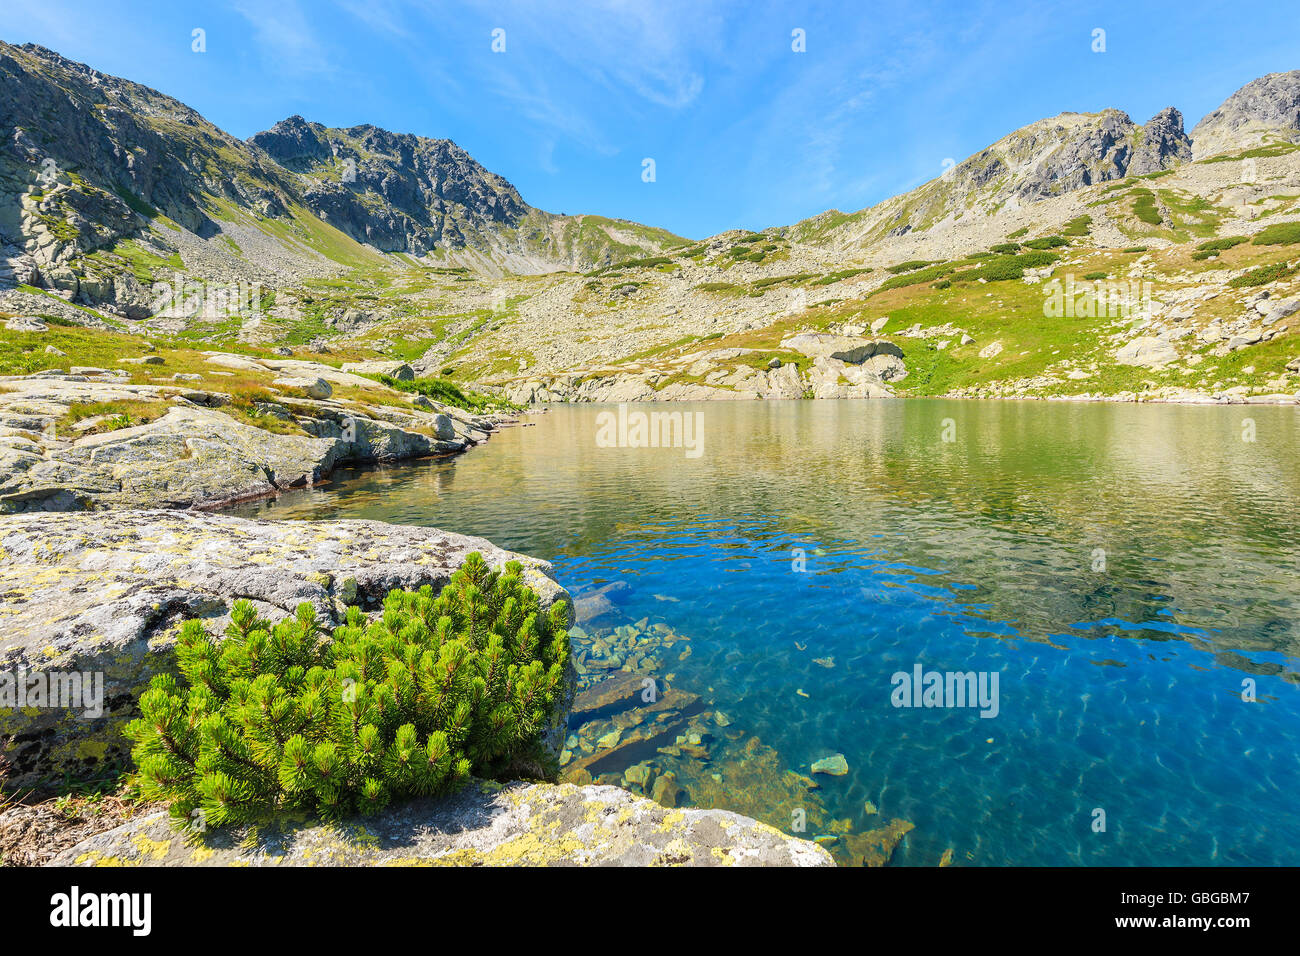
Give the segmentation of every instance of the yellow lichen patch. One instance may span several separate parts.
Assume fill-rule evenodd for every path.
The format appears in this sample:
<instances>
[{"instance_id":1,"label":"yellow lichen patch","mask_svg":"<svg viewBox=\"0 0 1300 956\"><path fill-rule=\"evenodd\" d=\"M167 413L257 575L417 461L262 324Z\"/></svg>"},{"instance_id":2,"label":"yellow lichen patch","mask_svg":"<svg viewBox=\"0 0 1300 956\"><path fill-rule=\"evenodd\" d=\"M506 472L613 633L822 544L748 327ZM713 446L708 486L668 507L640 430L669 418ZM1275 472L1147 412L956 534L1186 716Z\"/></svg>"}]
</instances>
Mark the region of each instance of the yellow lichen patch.
<instances>
[{"instance_id":1,"label":"yellow lichen patch","mask_svg":"<svg viewBox=\"0 0 1300 956\"><path fill-rule=\"evenodd\" d=\"M694 855L691 845L681 837L677 837L669 842L660 853L658 859L670 864L679 864L693 859Z\"/></svg>"},{"instance_id":2,"label":"yellow lichen patch","mask_svg":"<svg viewBox=\"0 0 1300 956\"><path fill-rule=\"evenodd\" d=\"M84 739L79 742L76 750L77 756L81 759L89 759L102 760L106 757L109 745L105 740Z\"/></svg>"},{"instance_id":3,"label":"yellow lichen patch","mask_svg":"<svg viewBox=\"0 0 1300 956\"><path fill-rule=\"evenodd\" d=\"M667 813L664 817L658 828L660 832L665 832L673 829L682 824L685 819L685 813L679 810Z\"/></svg>"},{"instance_id":4,"label":"yellow lichen patch","mask_svg":"<svg viewBox=\"0 0 1300 956\"><path fill-rule=\"evenodd\" d=\"M142 833L134 836L131 841L144 857L151 857L155 860L161 860L166 857L172 846L172 840L155 841Z\"/></svg>"},{"instance_id":5,"label":"yellow lichen patch","mask_svg":"<svg viewBox=\"0 0 1300 956\"><path fill-rule=\"evenodd\" d=\"M215 851L206 847L195 847L192 852L191 859L194 864L201 864L209 860L215 855Z\"/></svg>"},{"instance_id":6,"label":"yellow lichen patch","mask_svg":"<svg viewBox=\"0 0 1300 956\"><path fill-rule=\"evenodd\" d=\"M484 855L484 862L488 865L541 865L553 862L572 862L587 848L584 842L570 835L562 836L554 831L557 826L547 833L532 831L517 836L487 851Z\"/></svg>"},{"instance_id":7,"label":"yellow lichen patch","mask_svg":"<svg viewBox=\"0 0 1300 956\"><path fill-rule=\"evenodd\" d=\"M753 830L760 833L766 833L781 838L788 836L778 829L761 821L754 821Z\"/></svg>"},{"instance_id":8,"label":"yellow lichen patch","mask_svg":"<svg viewBox=\"0 0 1300 956\"><path fill-rule=\"evenodd\" d=\"M723 847L713 847L710 852L713 858L717 860L722 864L728 866L733 866L735 863L735 859L727 848Z\"/></svg>"},{"instance_id":9,"label":"yellow lichen patch","mask_svg":"<svg viewBox=\"0 0 1300 956\"><path fill-rule=\"evenodd\" d=\"M128 865L118 857L107 856L98 851L89 851L82 854L75 859L75 865L81 866L90 865L101 867L120 867Z\"/></svg>"},{"instance_id":10,"label":"yellow lichen patch","mask_svg":"<svg viewBox=\"0 0 1300 956\"><path fill-rule=\"evenodd\" d=\"M432 860L430 865L439 866L483 866L484 860L483 853L475 848L464 848L451 851Z\"/></svg>"}]
</instances>

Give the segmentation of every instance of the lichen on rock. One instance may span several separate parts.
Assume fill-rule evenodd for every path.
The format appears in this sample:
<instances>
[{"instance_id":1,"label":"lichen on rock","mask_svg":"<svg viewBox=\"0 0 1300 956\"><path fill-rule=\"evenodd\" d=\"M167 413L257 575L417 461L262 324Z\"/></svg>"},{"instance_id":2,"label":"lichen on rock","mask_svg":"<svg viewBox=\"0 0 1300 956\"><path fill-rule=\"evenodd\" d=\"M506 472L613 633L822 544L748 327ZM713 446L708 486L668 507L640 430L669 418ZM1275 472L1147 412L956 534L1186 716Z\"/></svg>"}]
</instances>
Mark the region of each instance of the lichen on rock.
<instances>
[{"instance_id":1,"label":"lichen on rock","mask_svg":"<svg viewBox=\"0 0 1300 956\"><path fill-rule=\"evenodd\" d=\"M616 787L514 782L504 786L475 780L460 792L438 800L418 800L337 825L281 820L272 825L194 834L174 830L164 812L141 817L82 841L49 861L52 866L425 866L449 865L530 866L612 865L637 866L833 866L832 857L817 844L788 836L769 826L725 810L669 809Z\"/></svg>"}]
</instances>

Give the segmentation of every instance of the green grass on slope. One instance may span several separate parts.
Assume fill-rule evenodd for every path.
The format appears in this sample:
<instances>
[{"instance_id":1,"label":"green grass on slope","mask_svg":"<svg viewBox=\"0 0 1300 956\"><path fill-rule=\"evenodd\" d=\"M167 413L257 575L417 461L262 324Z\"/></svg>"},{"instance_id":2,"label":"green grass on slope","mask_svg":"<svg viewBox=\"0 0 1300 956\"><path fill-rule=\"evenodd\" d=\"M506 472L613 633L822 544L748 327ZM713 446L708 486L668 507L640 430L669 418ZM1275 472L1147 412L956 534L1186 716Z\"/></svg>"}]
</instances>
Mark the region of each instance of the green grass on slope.
<instances>
[{"instance_id":1,"label":"green grass on slope","mask_svg":"<svg viewBox=\"0 0 1300 956\"><path fill-rule=\"evenodd\" d=\"M1256 234L1252 241L1254 245L1279 245L1300 243L1300 223L1291 222L1272 225L1267 227Z\"/></svg>"},{"instance_id":2,"label":"green grass on slope","mask_svg":"<svg viewBox=\"0 0 1300 956\"><path fill-rule=\"evenodd\" d=\"M422 378L411 381L402 381L386 375L369 376L398 391L420 394L434 401L473 412L514 408L508 401L463 388L454 382L440 378Z\"/></svg>"}]
</instances>

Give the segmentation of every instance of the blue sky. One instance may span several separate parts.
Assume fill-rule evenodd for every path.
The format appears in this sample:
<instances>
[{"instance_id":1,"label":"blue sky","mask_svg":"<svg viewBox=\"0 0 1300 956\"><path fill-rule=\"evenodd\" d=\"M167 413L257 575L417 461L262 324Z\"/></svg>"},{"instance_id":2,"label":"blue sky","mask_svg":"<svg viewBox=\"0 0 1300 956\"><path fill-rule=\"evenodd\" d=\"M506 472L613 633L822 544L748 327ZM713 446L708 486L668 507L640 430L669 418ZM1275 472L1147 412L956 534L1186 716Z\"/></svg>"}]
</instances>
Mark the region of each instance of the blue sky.
<instances>
[{"instance_id":1,"label":"blue sky","mask_svg":"<svg viewBox=\"0 0 1300 956\"><path fill-rule=\"evenodd\" d=\"M333 127L370 123L397 131L453 139L487 167L512 181L530 204L555 212L603 214L653 224L696 239L729 228L787 224L830 208L859 209L939 175L946 157L959 161L1021 125L1067 110L1123 109L1140 123L1168 104L1182 109L1188 128L1245 82L1265 73L1300 68L1296 2L963 2L708 2L704 0L523 0L489 3L449 0L221 0L204 4L159 0L2 0L0 39L37 42L105 72L133 79L179 98L237 137L246 137L295 112ZM191 52L191 32L206 30L206 53ZM642 182L642 160L655 159L656 182ZM505 53L492 52L492 30L505 30ZM792 51L793 30L804 30L807 52ZM1095 29L1105 30L1105 53L1092 52Z\"/></svg>"}]
</instances>

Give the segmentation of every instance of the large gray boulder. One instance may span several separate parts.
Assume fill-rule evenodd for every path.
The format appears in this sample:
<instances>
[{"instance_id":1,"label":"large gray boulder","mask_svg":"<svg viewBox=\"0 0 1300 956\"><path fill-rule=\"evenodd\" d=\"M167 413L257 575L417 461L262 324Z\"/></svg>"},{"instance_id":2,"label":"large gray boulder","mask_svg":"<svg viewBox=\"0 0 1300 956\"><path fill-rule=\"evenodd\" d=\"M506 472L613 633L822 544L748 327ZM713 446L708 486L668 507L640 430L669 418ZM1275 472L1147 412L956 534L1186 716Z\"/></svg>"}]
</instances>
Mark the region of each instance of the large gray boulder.
<instances>
[{"instance_id":1,"label":"large gray boulder","mask_svg":"<svg viewBox=\"0 0 1300 956\"><path fill-rule=\"evenodd\" d=\"M342 371L362 375L385 375L399 381L413 381L416 377L414 371L410 365L401 361L366 361L368 362L347 363L342 366Z\"/></svg>"},{"instance_id":2,"label":"large gray boulder","mask_svg":"<svg viewBox=\"0 0 1300 956\"><path fill-rule=\"evenodd\" d=\"M783 348L791 349L812 358L824 357L855 365L860 364L877 355L890 355L900 360L904 357L902 349L894 342L828 333L802 332L785 338L781 344Z\"/></svg>"},{"instance_id":3,"label":"large gray boulder","mask_svg":"<svg viewBox=\"0 0 1300 956\"><path fill-rule=\"evenodd\" d=\"M41 681L76 673L93 682L102 674L102 714L91 714L92 706L0 709L0 752L10 764L10 787L36 786L52 777L84 778L123 756L128 748L121 729L135 714L135 699L154 674L172 669L174 638L183 619L205 618L214 634L224 628L233 601L250 599L265 616L277 621L306 600L326 622L339 622L349 603L373 609L392 588L441 587L470 551L479 551L494 568L514 559L524 564L526 583L538 592L545 607L568 596L552 578L549 563L506 551L483 539L426 528L367 521L311 522L254 521L209 513L149 510L0 516L0 582L4 627L0 632L0 673L22 673ZM563 728L556 724L546 741L557 752Z\"/></svg>"},{"instance_id":4,"label":"large gray boulder","mask_svg":"<svg viewBox=\"0 0 1300 956\"><path fill-rule=\"evenodd\" d=\"M513 783L505 786L475 780L450 798L412 801L341 825L285 822L256 830L218 831L190 838L173 828L164 812L144 816L87 839L56 856L48 866L390 866L395 865L592 866L834 866L830 853L815 843L792 837L747 817L717 809L668 809L616 787Z\"/></svg>"},{"instance_id":5,"label":"large gray boulder","mask_svg":"<svg viewBox=\"0 0 1300 956\"><path fill-rule=\"evenodd\" d=\"M1179 356L1177 349L1166 339L1154 336L1139 336L1122 346L1115 354L1115 359L1118 364L1143 367L1158 367L1177 360Z\"/></svg>"}]
</instances>

